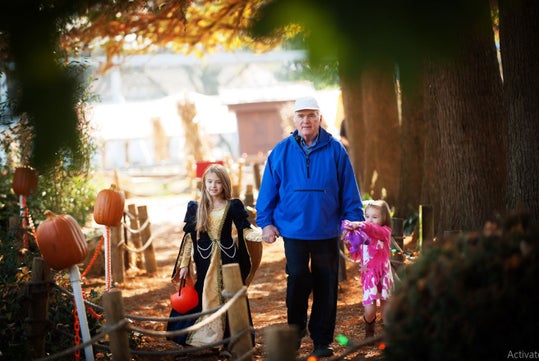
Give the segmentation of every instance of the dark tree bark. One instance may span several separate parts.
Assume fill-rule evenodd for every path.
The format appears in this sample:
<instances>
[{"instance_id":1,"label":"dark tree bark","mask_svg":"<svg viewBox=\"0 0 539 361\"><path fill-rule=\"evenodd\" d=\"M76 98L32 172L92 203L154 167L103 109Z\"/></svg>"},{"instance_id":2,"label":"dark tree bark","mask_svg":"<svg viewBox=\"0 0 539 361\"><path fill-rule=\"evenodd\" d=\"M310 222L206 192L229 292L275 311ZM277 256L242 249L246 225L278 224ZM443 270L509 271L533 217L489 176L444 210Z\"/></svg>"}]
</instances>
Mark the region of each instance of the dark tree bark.
<instances>
[{"instance_id":1,"label":"dark tree bark","mask_svg":"<svg viewBox=\"0 0 539 361\"><path fill-rule=\"evenodd\" d=\"M363 156L365 181L372 199L385 199L391 206L395 205L399 191L400 165L399 149L400 129L395 82L395 71L393 63L380 63L376 64L370 64L363 69L362 74L363 116L365 127L365 148Z\"/></svg>"},{"instance_id":2,"label":"dark tree bark","mask_svg":"<svg viewBox=\"0 0 539 361\"><path fill-rule=\"evenodd\" d=\"M362 110L362 94L361 83L359 78L341 75L340 79L341 85L342 99L345 117L345 122L346 132L349 143L349 152L353 168L354 168L356 179L360 188L361 193L364 194L367 190L364 171L363 156L365 153L365 129Z\"/></svg>"},{"instance_id":3,"label":"dark tree bark","mask_svg":"<svg viewBox=\"0 0 539 361\"><path fill-rule=\"evenodd\" d=\"M400 180L398 198L395 211L395 216L401 218L407 218L417 212L420 201L422 187L423 173L423 163L425 147L425 132L426 126L424 116L424 98L422 85L420 78L409 79L405 73L407 69L401 67L401 79L400 83L401 95L401 114L400 157Z\"/></svg>"},{"instance_id":4,"label":"dark tree bark","mask_svg":"<svg viewBox=\"0 0 539 361\"><path fill-rule=\"evenodd\" d=\"M399 157L399 139L400 129L394 78L394 70L392 66L372 66L362 68L361 75L356 77L348 76L341 74L341 86L343 97L343 106L345 111L346 127L349 143L350 155L362 193L367 193L374 199L384 199L391 205L395 205L398 194L400 162Z\"/></svg>"},{"instance_id":5,"label":"dark tree bark","mask_svg":"<svg viewBox=\"0 0 539 361\"><path fill-rule=\"evenodd\" d=\"M486 1L484 15L476 28L476 32L468 34L456 57L444 63L439 62L433 63L429 81L430 95L426 100L432 112L426 116L432 118L436 127L434 131L440 143L439 171L434 174L425 173L425 177L437 177L439 181L440 205L437 231L438 237L446 230L478 230L493 213L505 210L506 182L506 162L504 150L504 122L501 89L501 83L492 32L488 5Z\"/></svg>"},{"instance_id":6,"label":"dark tree bark","mask_svg":"<svg viewBox=\"0 0 539 361\"><path fill-rule=\"evenodd\" d=\"M538 137L539 131L539 102L537 98L539 91L539 19L539 2L535 0L500 0L500 43L504 83L504 98L506 106L508 123L507 130L508 196L508 209L529 210L533 220L539 220L539 145Z\"/></svg>"}]
</instances>

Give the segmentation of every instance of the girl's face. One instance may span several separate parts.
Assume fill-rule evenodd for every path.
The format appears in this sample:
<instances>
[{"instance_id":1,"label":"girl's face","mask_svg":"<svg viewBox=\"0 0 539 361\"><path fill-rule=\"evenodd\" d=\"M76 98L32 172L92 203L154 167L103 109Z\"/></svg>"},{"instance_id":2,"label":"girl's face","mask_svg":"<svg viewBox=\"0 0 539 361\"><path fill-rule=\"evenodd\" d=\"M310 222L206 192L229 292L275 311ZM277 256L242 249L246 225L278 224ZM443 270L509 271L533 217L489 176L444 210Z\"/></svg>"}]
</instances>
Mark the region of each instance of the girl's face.
<instances>
[{"instance_id":1,"label":"girl's face","mask_svg":"<svg viewBox=\"0 0 539 361\"><path fill-rule=\"evenodd\" d=\"M222 182L218 176L214 173L208 173L206 176L205 180L205 184L206 190L211 197L213 198L218 197L222 197L223 191L223 186Z\"/></svg>"},{"instance_id":2,"label":"girl's face","mask_svg":"<svg viewBox=\"0 0 539 361\"><path fill-rule=\"evenodd\" d=\"M373 224L382 225L383 221L382 217L381 210L373 207L368 207L365 212L365 218L366 222L373 223Z\"/></svg>"}]
</instances>

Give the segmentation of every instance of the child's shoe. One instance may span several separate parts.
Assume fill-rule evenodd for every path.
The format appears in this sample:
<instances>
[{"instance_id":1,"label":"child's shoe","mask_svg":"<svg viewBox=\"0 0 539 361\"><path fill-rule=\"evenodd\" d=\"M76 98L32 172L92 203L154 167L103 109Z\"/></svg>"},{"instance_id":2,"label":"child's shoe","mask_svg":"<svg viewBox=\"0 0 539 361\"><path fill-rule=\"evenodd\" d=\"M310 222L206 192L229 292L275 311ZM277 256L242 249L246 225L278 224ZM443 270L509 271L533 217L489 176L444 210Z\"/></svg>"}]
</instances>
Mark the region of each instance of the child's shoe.
<instances>
[{"instance_id":1,"label":"child's shoe","mask_svg":"<svg viewBox=\"0 0 539 361\"><path fill-rule=\"evenodd\" d=\"M370 322L366 322L368 321L363 316L365 323L365 338L369 338L374 336L375 331L375 327L376 317Z\"/></svg>"}]
</instances>

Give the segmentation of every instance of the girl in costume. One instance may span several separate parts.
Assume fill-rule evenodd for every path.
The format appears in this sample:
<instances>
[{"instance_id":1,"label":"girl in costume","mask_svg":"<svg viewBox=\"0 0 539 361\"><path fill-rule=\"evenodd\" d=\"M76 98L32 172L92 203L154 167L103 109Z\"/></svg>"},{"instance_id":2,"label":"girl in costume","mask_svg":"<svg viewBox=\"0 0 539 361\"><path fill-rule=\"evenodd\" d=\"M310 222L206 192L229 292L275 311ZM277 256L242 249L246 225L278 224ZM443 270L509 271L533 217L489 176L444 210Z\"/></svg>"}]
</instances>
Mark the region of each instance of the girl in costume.
<instances>
[{"instance_id":1,"label":"girl in costume","mask_svg":"<svg viewBox=\"0 0 539 361\"><path fill-rule=\"evenodd\" d=\"M223 294L222 264L239 263L242 279L247 286L251 281L257 266L253 262L247 242L261 241L261 232L252 229L243 203L238 199L231 199L231 182L226 168L218 164L211 164L203 174L200 203L190 200L185 217L184 234L172 275L172 281L178 288L181 281L193 282L200 300L198 306L191 310L188 314L209 310L218 307L224 303ZM213 342L218 342L229 336L228 323L225 315L198 330L171 339L181 345L203 346ZM193 320L174 322L168 322L167 331L183 329L210 316L209 314ZM173 308L169 317L180 316ZM233 230L233 223L237 232L237 238Z\"/></svg>"}]
</instances>

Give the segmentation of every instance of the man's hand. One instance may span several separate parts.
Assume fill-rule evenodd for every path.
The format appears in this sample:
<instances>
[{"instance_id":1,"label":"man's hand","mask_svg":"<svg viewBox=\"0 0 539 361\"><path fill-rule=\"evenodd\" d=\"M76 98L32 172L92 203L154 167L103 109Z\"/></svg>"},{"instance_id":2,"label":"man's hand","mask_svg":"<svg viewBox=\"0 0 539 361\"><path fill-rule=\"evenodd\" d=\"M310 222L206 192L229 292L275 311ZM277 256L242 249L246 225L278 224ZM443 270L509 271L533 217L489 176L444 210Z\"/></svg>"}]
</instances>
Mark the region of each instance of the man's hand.
<instances>
[{"instance_id":1,"label":"man's hand","mask_svg":"<svg viewBox=\"0 0 539 361\"><path fill-rule=\"evenodd\" d=\"M274 243L277 238L281 236L277 228L273 225L268 225L263 228L262 237L263 241L267 243Z\"/></svg>"}]
</instances>

